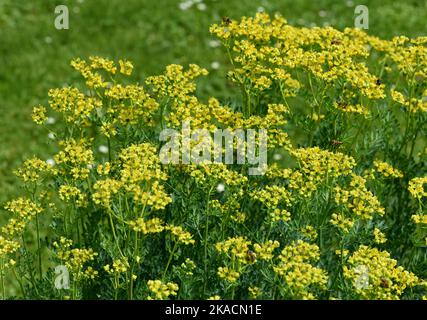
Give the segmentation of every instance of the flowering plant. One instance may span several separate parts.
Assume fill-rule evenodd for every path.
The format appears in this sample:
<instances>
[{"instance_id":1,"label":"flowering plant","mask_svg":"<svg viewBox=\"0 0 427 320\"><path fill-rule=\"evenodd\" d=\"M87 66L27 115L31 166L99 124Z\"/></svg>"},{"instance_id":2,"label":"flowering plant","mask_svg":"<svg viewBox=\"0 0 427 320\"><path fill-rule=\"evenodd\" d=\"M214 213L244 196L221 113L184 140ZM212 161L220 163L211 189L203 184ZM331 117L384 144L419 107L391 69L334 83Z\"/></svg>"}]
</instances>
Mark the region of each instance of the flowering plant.
<instances>
[{"instance_id":1,"label":"flowering plant","mask_svg":"<svg viewBox=\"0 0 427 320\"><path fill-rule=\"evenodd\" d=\"M391 40L382 40L357 29L299 28L288 25L284 17L261 14L236 21L228 19L211 27L211 32L221 40L232 67L227 78L241 90L242 95L229 104L212 97L203 102L196 94L196 80L208 72L199 66L169 65L162 74L148 77L143 84L132 84L126 79L133 71L133 64L125 59L116 62L100 57L73 60L70 65L81 74L84 85L49 90L48 106L34 107L33 120L45 128L57 142L57 153L48 163L34 156L15 172L22 180L26 195L8 202L5 207L11 218L0 230L0 278L5 298L5 276L12 275L19 284L21 298L103 299L419 299L426 296L427 221L425 211L427 89L427 38L396 37ZM260 175L248 175L249 163L167 163L158 155L165 142L158 139L163 130L174 129L178 132L177 146L184 144L179 129L186 120L193 130L205 129L209 134L218 129L241 130L262 129L266 131L268 165ZM56 285L54 270L57 265L65 266L67 285ZM54 114L63 121L48 125L46 119ZM237 137L230 144L238 149L239 141ZM189 147L195 149L197 138Z\"/></svg>"}]
</instances>

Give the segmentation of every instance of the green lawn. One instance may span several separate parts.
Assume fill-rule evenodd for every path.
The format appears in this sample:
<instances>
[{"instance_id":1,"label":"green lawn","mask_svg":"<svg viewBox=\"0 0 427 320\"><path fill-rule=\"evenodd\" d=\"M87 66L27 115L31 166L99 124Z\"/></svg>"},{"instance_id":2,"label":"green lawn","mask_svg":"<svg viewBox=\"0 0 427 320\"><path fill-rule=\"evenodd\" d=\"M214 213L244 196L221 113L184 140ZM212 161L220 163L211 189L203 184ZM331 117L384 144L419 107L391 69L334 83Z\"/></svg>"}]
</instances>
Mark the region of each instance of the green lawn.
<instances>
[{"instance_id":1,"label":"green lawn","mask_svg":"<svg viewBox=\"0 0 427 320\"><path fill-rule=\"evenodd\" d=\"M142 81L147 75L160 72L167 64L174 63L186 64L196 63L211 70L211 75L203 82L202 95L214 95L224 99L231 92L223 78L227 65L226 58L220 47L212 47L209 25L219 21L225 16L237 19L244 15L252 15L258 10L264 10L270 13L280 12L292 24L311 26L328 24L341 29L354 25L354 11L357 1L319 0L206 0L203 5L194 4L187 10L180 10L180 1L174 0L73 0L54 1L50 0L0 0L0 204L20 193L12 171L26 158L34 154L47 160L50 154L49 140L44 132L33 125L30 119L32 105L46 102L48 89L76 81L78 76L69 68L69 61L74 57L86 57L90 55L101 55L116 59L125 58L134 61L136 68L134 74L136 80ZM404 34L410 36L425 35L427 30L427 0L407 0L401 1L387 0L363 2L370 9L370 24L369 33L388 38L394 35ZM60 4L66 4L70 11L70 30L56 30L54 26L54 7ZM219 62L219 69L212 70L211 62Z\"/></svg>"}]
</instances>

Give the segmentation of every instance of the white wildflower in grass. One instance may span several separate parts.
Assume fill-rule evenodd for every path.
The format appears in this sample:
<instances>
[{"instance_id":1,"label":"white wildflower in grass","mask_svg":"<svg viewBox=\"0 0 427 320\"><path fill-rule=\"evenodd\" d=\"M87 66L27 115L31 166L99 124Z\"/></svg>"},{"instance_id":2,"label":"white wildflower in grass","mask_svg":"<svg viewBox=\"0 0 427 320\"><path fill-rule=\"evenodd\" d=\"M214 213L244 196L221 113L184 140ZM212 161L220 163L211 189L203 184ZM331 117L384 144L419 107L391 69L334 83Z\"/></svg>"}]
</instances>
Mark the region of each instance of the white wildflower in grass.
<instances>
[{"instance_id":1,"label":"white wildflower in grass","mask_svg":"<svg viewBox=\"0 0 427 320\"><path fill-rule=\"evenodd\" d=\"M179 6L180 10L184 10L183 11L187 10L192 7L193 3L193 1L186 1L179 3Z\"/></svg>"},{"instance_id":2,"label":"white wildflower in grass","mask_svg":"<svg viewBox=\"0 0 427 320\"><path fill-rule=\"evenodd\" d=\"M215 48L219 47L221 46L221 42L217 40L209 40L208 45L210 46L208 47Z\"/></svg>"},{"instance_id":3,"label":"white wildflower in grass","mask_svg":"<svg viewBox=\"0 0 427 320\"><path fill-rule=\"evenodd\" d=\"M225 190L225 185L223 183L219 183L216 188L217 192L220 193L224 192Z\"/></svg>"},{"instance_id":4,"label":"white wildflower in grass","mask_svg":"<svg viewBox=\"0 0 427 320\"><path fill-rule=\"evenodd\" d=\"M46 124L54 124L56 121L57 120L53 117L48 117L46 121Z\"/></svg>"},{"instance_id":5,"label":"white wildflower in grass","mask_svg":"<svg viewBox=\"0 0 427 320\"><path fill-rule=\"evenodd\" d=\"M206 4L201 2L202 3L198 3L197 5L197 9L201 11L205 11L207 9L207 5Z\"/></svg>"},{"instance_id":6,"label":"white wildflower in grass","mask_svg":"<svg viewBox=\"0 0 427 320\"><path fill-rule=\"evenodd\" d=\"M49 132L48 134L48 138L52 140L56 139L55 138L55 134L53 132Z\"/></svg>"},{"instance_id":7,"label":"white wildflower in grass","mask_svg":"<svg viewBox=\"0 0 427 320\"><path fill-rule=\"evenodd\" d=\"M278 161L282 159L282 155L278 153L276 153L273 155L273 159L276 161Z\"/></svg>"},{"instance_id":8,"label":"white wildflower in grass","mask_svg":"<svg viewBox=\"0 0 427 320\"><path fill-rule=\"evenodd\" d=\"M216 61L215 61L211 63L211 68L214 70L216 70L220 68L220 63Z\"/></svg>"},{"instance_id":9,"label":"white wildflower in grass","mask_svg":"<svg viewBox=\"0 0 427 320\"><path fill-rule=\"evenodd\" d=\"M100 145L98 149L99 152L103 154L107 154L109 151L109 150L108 146L104 145Z\"/></svg>"},{"instance_id":10,"label":"white wildflower in grass","mask_svg":"<svg viewBox=\"0 0 427 320\"><path fill-rule=\"evenodd\" d=\"M46 165L47 164L51 166L54 166L55 165L55 161L54 160L50 158L51 159L47 159L46 161Z\"/></svg>"}]
</instances>

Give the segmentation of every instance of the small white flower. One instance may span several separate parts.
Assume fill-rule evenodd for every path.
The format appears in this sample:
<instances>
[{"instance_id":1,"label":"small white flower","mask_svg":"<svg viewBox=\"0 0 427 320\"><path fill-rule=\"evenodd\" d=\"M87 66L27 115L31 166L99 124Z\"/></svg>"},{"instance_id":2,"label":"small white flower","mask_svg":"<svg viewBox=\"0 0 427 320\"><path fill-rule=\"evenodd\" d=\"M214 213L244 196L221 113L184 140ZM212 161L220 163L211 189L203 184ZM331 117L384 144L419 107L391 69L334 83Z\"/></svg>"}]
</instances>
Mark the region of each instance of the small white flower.
<instances>
[{"instance_id":1,"label":"small white flower","mask_svg":"<svg viewBox=\"0 0 427 320\"><path fill-rule=\"evenodd\" d=\"M87 166L87 169L93 169L94 167L94 165L92 164L87 164L86 168Z\"/></svg>"},{"instance_id":2,"label":"small white flower","mask_svg":"<svg viewBox=\"0 0 427 320\"><path fill-rule=\"evenodd\" d=\"M273 155L273 159L276 161L281 160L282 159L282 155L278 153L276 153Z\"/></svg>"},{"instance_id":3,"label":"small white flower","mask_svg":"<svg viewBox=\"0 0 427 320\"><path fill-rule=\"evenodd\" d=\"M265 8L261 6L260 5L257 9L257 12L264 12L265 10Z\"/></svg>"},{"instance_id":4,"label":"small white flower","mask_svg":"<svg viewBox=\"0 0 427 320\"><path fill-rule=\"evenodd\" d=\"M220 193L224 192L225 188L224 184L220 183L219 183L216 188L217 192Z\"/></svg>"},{"instance_id":5,"label":"small white flower","mask_svg":"<svg viewBox=\"0 0 427 320\"><path fill-rule=\"evenodd\" d=\"M215 61L211 63L211 68L215 70L219 69L220 67L220 63L216 61Z\"/></svg>"},{"instance_id":6,"label":"small white flower","mask_svg":"<svg viewBox=\"0 0 427 320\"><path fill-rule=\"evenodd\" d=\"M55 134L53 132L49 132L48 137L49 139L54 140L55 138Z\"/></svg>"},{"instance_id":7,"label":"small white flower","mask_svg":"<svg viewBox=\"0 0 427 320\"><path fill-rule=\"evenodd\" d=\"M326 17L327 16L327 12L324 10L320 10L318 13L319 17Z\"/></svg>"},{"instance_id":8,"label":"small white flower","mask_svg":"<svg viewBox=\"0 0 427 320\"><path fill-rule=\"evenodd\" d=\"M98 149L100 153L106 154L106 152L107 154L109 150L107 146L103 145L100 145Z\"/></svg>"},{"instance_id":9,"label":"small white flower","mask_svg":"<svg viewBox=\"0 0 427 320\"><path fill-rule=\"evenodd\" d=\"M50 36L46 36L44 39L45 43L49 44L52 43L52 38Z\"/></svg>"},{"instance_id":10,"label":"small white flower","mask_svg":"<svg viewBox=\"0 0 427 320\"><path fill-rule=\"evenodd\" d=\"M184 11L184 10L188 10L193 4L193 2L191 1L183 1L185 2L181 2L179 5L179 8Z\"/></svg>"},{"instance_id":11,"label":"small white flower","mask_svg":"<svg viewBox=\"0 0 427 320\"><path fill-rule=\"evenodd\" d=\"M46 121L47 124L54 124L56 121L57 120L53 117L48 117L48 119Z\"/></svg>"},{"instance_id":12,"label":"small white flower","mask_svg":"<svg viewBox=\"0 0 427 320\"><path fill-rule=\"evenodd\" d=\"M215 48L216 48L220 46L221 44L222 43L218 40L210 40L208 44L210 46L208 47Z\"/></svg>"},{"instance_id":13,"label":"small white flower","mask_svg":"<svg viewBox=\"0 0 427 320\"><path fill-rule=\"evenodd\" d=\"M197 5L197 8L201 11L203 11L207 9L207 8L206 4L201 2L202 3L198 3Z\"/></svg>"},{"instance_id":14,"label":"small white flower","mask_svg":"<svg viewBox=\"0 0 427 320\"><path fill-rule=\"evenodd\" d=\"M352 7L354 4L355 3L351 0L348 0L346 3L346 4L348 7Z\"/></svg>"},{"instance_id":15,"label":"small white flower","mask_svg":"<svg viewBox=\"0 0 427 320\"><path fill-rule=\"evenodd\" d=\"M55 165L55 161L52 159L47 159L46 162L48 165L53 166Z\"/></svg>"}]
</instances>

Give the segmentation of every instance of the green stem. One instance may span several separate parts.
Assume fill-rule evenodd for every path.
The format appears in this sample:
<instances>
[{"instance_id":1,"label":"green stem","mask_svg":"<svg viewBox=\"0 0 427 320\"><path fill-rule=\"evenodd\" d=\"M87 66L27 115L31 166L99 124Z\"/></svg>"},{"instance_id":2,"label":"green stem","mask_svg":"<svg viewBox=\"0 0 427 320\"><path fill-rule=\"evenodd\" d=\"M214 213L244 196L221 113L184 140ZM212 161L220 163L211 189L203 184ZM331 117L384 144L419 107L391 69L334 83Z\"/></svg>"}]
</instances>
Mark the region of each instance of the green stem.
<instances>
[{"instance_id":1,"label":"green stem","mask_svg":"<svg viewBox=\"0 0 427 320\"><path fill-rule=\"evenodd\" d=\"M206 215L205 233L204 238L204 267L205 279L204 283L203 294L205 294L207 281L208 267L208 246L207 248L208 241L209 221L209 204L211 193L213 189L213 187L211 187L209 191L207 196Z\"/></svg>"},{"instance_id":2,"label":"green stem","mask_svg":"<svg viewBox=\"0 0 427 320\"><path fill-rule=\"evenodd\" d=\"M175 241L174 246L170 254L167 264L163 273L162 280L164 280L169 267L172 260L172 259L177 247L177 241L176 243Z\"/></svg>"},{"instance_id":3,"label":"green stem","mask_svg":"<svg viewBox=\"0 0 427 320\"><path fill-rule=\"evenodd\" d=\"M39 270L39 274L41 280L42 278L42 264L41 251L40 236L39 227L39 223L38 214L36 214L36 230L37 238L38 254Z\"/></svg>"},{"instance_id":4,"label":"green stem","mask_svg":"<svg viewBox=\"0 0 427 320\"><path fill-rule=\"evenodd\" d=\"M124 257L124 256L120 248L118 240L116 234L114 224L113 222L111 209L108 210L110 226L112 231L114 240L116 244L118 250L122 257Z\"/></svg>"},{"instance_id":5,"label":"green stem","mask_svg":"<svg viewBox=\"0 0 427 320\"><path fill-rule=\"evenodd\" d=\"M4 263L2 258L0 266L0 273L2 288L2 300L5 300L6 294L5 295L5 290L4 273Z\"/></svg>"}]
</instances>

